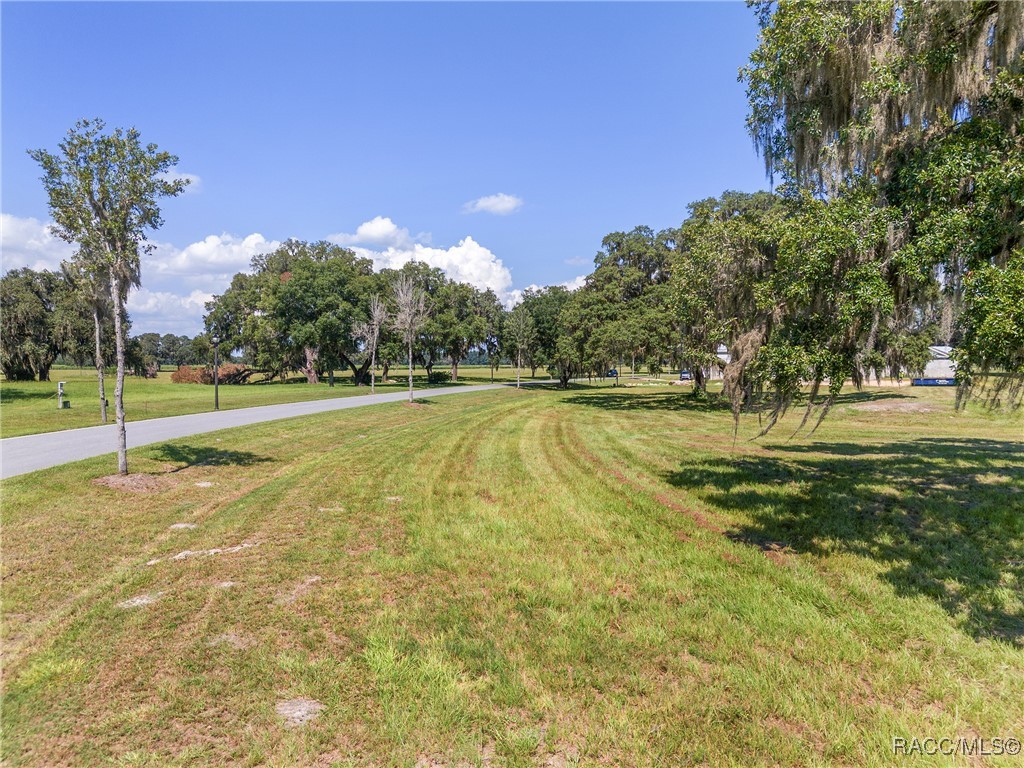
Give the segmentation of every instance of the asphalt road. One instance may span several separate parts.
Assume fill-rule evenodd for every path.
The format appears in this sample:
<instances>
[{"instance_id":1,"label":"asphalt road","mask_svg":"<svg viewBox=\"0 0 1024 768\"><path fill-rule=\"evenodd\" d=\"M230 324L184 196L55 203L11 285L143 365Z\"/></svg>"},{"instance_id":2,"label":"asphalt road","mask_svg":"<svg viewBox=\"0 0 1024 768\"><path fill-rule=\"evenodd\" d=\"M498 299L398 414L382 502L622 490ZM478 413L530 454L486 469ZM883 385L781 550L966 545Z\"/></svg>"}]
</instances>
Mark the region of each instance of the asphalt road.
<instances>
[{"instance_id":1,"label":"asphalt road","mask_svg":"<svg viewBox=\"0 0 1024 768\"><path fill-rule=\"evenodd\" d=\"M390 392L385 394L368 395L208 412L130 422L126 426L127 445L131 448L229 428L349 408L406 400L409 392ZM114 424L0 439L0 478L5 478L117 451L117 438ZM508 387L508 384L488 384L420 390L415 391L417 397L434 397L483 391Z\"/></svg>"}]
</instances>

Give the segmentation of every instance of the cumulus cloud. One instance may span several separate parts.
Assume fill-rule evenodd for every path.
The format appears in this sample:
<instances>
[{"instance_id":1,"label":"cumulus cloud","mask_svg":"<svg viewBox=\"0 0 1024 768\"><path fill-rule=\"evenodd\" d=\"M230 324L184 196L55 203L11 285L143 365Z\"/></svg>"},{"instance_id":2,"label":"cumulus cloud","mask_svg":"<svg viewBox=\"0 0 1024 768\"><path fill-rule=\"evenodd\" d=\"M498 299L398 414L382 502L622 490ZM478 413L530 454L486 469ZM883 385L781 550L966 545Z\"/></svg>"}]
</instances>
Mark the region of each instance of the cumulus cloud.
<instances>
[{"instance_id":1,"label":"cumulus cloud","mask_svg":"<svg viewBox=\"0 0 1024 768\"><path fill-rule=\"evenodd\" d=\"M230 276L239 271L247 271L253 256L275 250L282 244L278 241L268 240L260 233L239 237L224 233L220 235L211 235L182 249L160 242L147 260L147 265L162 276L193 276L198 274L219 277Z\"/></svg>"},{"instance_id":2,"label":"cumulus cloud","mask_svg":"<svg viewBox=\"0 0 1024 768\"><path fill-rule=\"evenodd\" d=\"M522 289L516 289L509 291L504 302L506 308L511 309L523 301L524 292L541 290L545 287L534 283ZM586 281L586 276L582 275L558 284L556 284L570 291L576 290L584 285Z\"/></svg>"},{"instance_id":3,"label":"cumulus cloud","mask_svg":"<svg viewBox=\"0 0 1024 768\"><path fill-rule=\"evenodd\" d=\"M36 270L58 270L62 260L71 258L75 252L76 247L52 235L49 230L49 225L34 218L23 218L4 213L0 217L0 252L2 256L4 271L17 268L26 267Z\"/></svg>"},{"instance_id":4,"label":"cumulus cloud","mask_svg":"<svg viewBox=\"0 0 1024 768\"><path fill-rule=\"evenodd\" d=\"M328 235L327 240L343 246L359 245L401 249L407 248L413 245L414 241L407 229L398 227L389 217L376 216L372 219L359 225L353 234L342 233Z\"/></svg>"},{"instance_id":5,"label":"cumulus cloud","mask_svg":"<svg viewBox=\"0 0 1024 768\"><path fill-rule=\"evenodd\" d=\"M463 204L463 213L470 213L486 212L498 215L507 215L513 213L523 205L524 201L519 197L502 193L485 196Z\"/></svg>"},{"instance_id":6,"label":"cumulus cloud","mask_svg":"<svg viewBox=\"0 0 1024 768\"><path fill-rule=\"evenodd\" d=\"M202 330L202 318L205 313L205 303L213 299L213 294L196 289L187 295L181 295L166 291L153 291L146 288L141 288L129 294L127 306L133 322L133 334L148 332L170 333L190 335L194 335Z\"/></svg>"},{"instance_id":7,"label":"cumulus cloud","mask_svg":"<svg viewBox=\"0 0 1024 768\"><path fill-rule=\"evenodd\" d=\"M570 280L566 281L560 284L563 287L570 291L578 289L585 285L587 276L585 275L580 275Z\"/></svg>"},{"instance_id":8,"label":"cumulus cloud","mask_svg":"<svg viewBox=\"0 0 1024 768\"><path fill-rule=\"evenodd\" d=\"M468 235L455 245L447 248L434 247L423 242L424 236L412 237L407 229L398 227L390 218L378 216L358 226L354 234L335 234L326 238L332 242L349 247L359 255L373 260L375 268L398 268L413 260L441 269L449 278L470 284L481 289L491 289L503 300L507 299L512 287L511 272L494 253Z\"/></svg>"}]
</instances>

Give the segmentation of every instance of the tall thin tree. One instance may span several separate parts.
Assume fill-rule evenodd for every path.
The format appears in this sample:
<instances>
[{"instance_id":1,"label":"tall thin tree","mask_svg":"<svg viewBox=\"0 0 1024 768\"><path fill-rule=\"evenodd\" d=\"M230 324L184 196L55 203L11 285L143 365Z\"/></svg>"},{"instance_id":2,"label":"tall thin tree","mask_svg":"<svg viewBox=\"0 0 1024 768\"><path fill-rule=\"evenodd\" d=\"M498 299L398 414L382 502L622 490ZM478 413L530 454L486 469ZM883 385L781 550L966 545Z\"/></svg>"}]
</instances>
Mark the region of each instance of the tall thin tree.
<instances>
[{"instance_id":1,"label":"tall thin tree","mask_svg":"<svg viewBox=\"0 0 1024 768\"><path fill-rule=\"evenodd\" d=\"M105 392L105 363L102 346L102 335L103 321L111 316L111 302L109 292L109 279L104 270L102 262L89 258L87 254L80 252L69 262L62 262L61 267L66 279L72 286L82 301L90 308L94 325L94 362L97 374L99 402L101 423L108 423L107 402Z\"/></svg>"},{"instance_id":2,"label":"tall thin tree","mask_svg":"<svg viewBox=\"0 0 1024 768\"><path fill-rule=\"evenodd\" d=\"M413 345L419 331L429 316L424 292L416 284L414 277L406 272L398 276L394 286L394 299L396 307L396 311L393 322L394 327L401 333L406 344L408 356L408 374L409 402L413 402L413 377L412 373L413 351Z\"/></svg>"},{"instance_id":3,"label":"tall thin tree","mask_svg":"<svg viewBox=\"0 0 1024 768\"><path fill-rule=\"evenodd\" d=\"M115 409L118 438L118 473L127 474L127 450L123 396L125 367L124 308L130 289L139 286L141 271L140 256L153 249L146 239L146 229L156 230L163 223L157 198L175 196L183 192L189 180L168 176L178 158L170 153L158 151L156 144L143 145L136 129L119 129L105 134L105 123L99 119L78 121L60 144L56 155L40 148L28 152L43 168L42 181L48 196L50 212L54 222L51 229L57 237L80 245L80 253L90 255L85 265L98 280L102 274L108 283L113 307L117 372L115 388Z\"/></svg>"}]
</instances>

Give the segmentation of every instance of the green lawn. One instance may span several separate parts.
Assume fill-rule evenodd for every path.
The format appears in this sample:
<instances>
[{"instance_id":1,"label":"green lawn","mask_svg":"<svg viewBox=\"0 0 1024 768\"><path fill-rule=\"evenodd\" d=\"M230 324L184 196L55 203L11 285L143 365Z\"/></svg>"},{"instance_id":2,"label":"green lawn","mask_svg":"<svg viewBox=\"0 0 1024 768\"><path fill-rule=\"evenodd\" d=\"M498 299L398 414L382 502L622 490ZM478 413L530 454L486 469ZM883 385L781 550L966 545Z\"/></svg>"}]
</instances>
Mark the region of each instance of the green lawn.
<instances>
[{"instance_id":1,"label":"green lawn","mask_svg":"<svg viewBox=\"0 0 1024 768\"><path fill-rule=\"evenodd\" d=\"M16 382L0 381L0 438L98 425L100 421L98 390L95 370L75 369L51 369L51 382ZM125 393L126 418L130 421L214 410L214 391L211 385L172 383L169 371L162 371L154 380L126 376ZM284 383L279 381L219 387L220 409L227 409L369 394L369 387L353 387L350 372L337 372L336 387L330 388L326 380L317 385L309 385L303 377L295 377ZM490 369L486 366L460 366L459 384L478 384L491 382ZM389 379L392 383L379 386L380 391L399 391L407 387L407 368L391 368ZM65 396L71 400L71 409L57 410L57 381L66 381ZM106 397L111 404L107 418L113 422L114 377L109 375L106 380ZM515 380L515 369L505 365L496 372L496 381ZM427 388L426 374L421 370L414 372L414 387ZM447 371L447 367L437 366L434 371ZM538 372L538 378L548 378L546 373Z\"/></svg>"},{"instance_id":2,"label":"green lawn","mask_svg":"<svg viewBox=\"0 0 1024 768\"><path fill-rule=\"evenodd\" d=\"M3 481L3 759L7 765L403 765L589 765L660 766L893 765L892 738L1024 736L1024 420L975 410L954 414L951 390L874 390L846 396L815 436L789 438L798 418L791 417L765 441L749 442L757 418L745 422L734 445L728 411L696 404L674 387L499 390L331 413L198 437L132 451L137 490L118 490L93 482L114 467L110 456ZM318 718L300 727L286 727L275 706L301 696L324 704ZM911 765L977 764L938 756L909 758ZM145 596L154 602L122 608L124 601ZM1019 757L983 762L1019 766Z\"/></svg>"}]
</instances>

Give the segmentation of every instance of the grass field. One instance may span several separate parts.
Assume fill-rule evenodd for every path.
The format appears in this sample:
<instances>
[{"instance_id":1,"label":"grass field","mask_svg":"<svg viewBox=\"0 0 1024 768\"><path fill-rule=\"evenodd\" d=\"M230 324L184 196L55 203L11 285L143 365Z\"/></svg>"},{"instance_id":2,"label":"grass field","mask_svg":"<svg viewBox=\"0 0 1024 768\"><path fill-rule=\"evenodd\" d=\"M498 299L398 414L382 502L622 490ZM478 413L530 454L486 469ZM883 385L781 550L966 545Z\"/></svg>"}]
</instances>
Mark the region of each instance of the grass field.
<instances>
[{"instance_id":1,"label":"grass field","mask_svg":"<svg viewBox=\"0 0 1024 768\"><path fill-rule=\"evenodd\" d=\"M52 369L50 382L0 382L0 437L8 437L100 425L98 390L95 371L84 369ZM128 421L186 414L214 410L213 386L198 384L176 384L170 381L170 372L164 370L154 379L126 377L125 390L126 417ZM350 372L338 372L333 389L326 382L310 386L302 376L285 381L219 387L220 409L228 409L368 394L369 387L352 387ZM491 382L490 369L485 366L460 366L459 384L478 384ZM407 368L391 368L389 375L390 384L378 384L380 391L399 391L407 387ZM70 409L57 410L57 381L66 381L65 393L73 405ZM496 372L495 381L515 380L515 369L504 365ZM114 420L113 405L114 378L110 376L106 381L106 395L112 406L108 410L108 420ZM425 373L417 370L414 374L414 386L419 389L428 387ZM547 374L538 372L538 378L547 378ZM438 365L435 371L448 370Z\"/></svg>"},{"instance_id":2,"label":"grass field","mask_svg":"<svg viewBox=\"0 0 1024 768\"><path fill-rule=\"evenodd\" d=\"M133 451L132 469L145 474L128 491L94 482L112 466L106 457L3 481L3 759L8 766L95 765L513 765L1020 765L1019 758L893 757L893 737L1024 738L1024 420L975 410L954 414L951 390L879 390L847 396L815 436L790 438L792 417L766 440L733 440L729 413L695 403L673 387L503 390L363 408L207 435ZM315 720L289 728L276 707L303 697L323 704Z\"/></svg>"}]
</instances>

